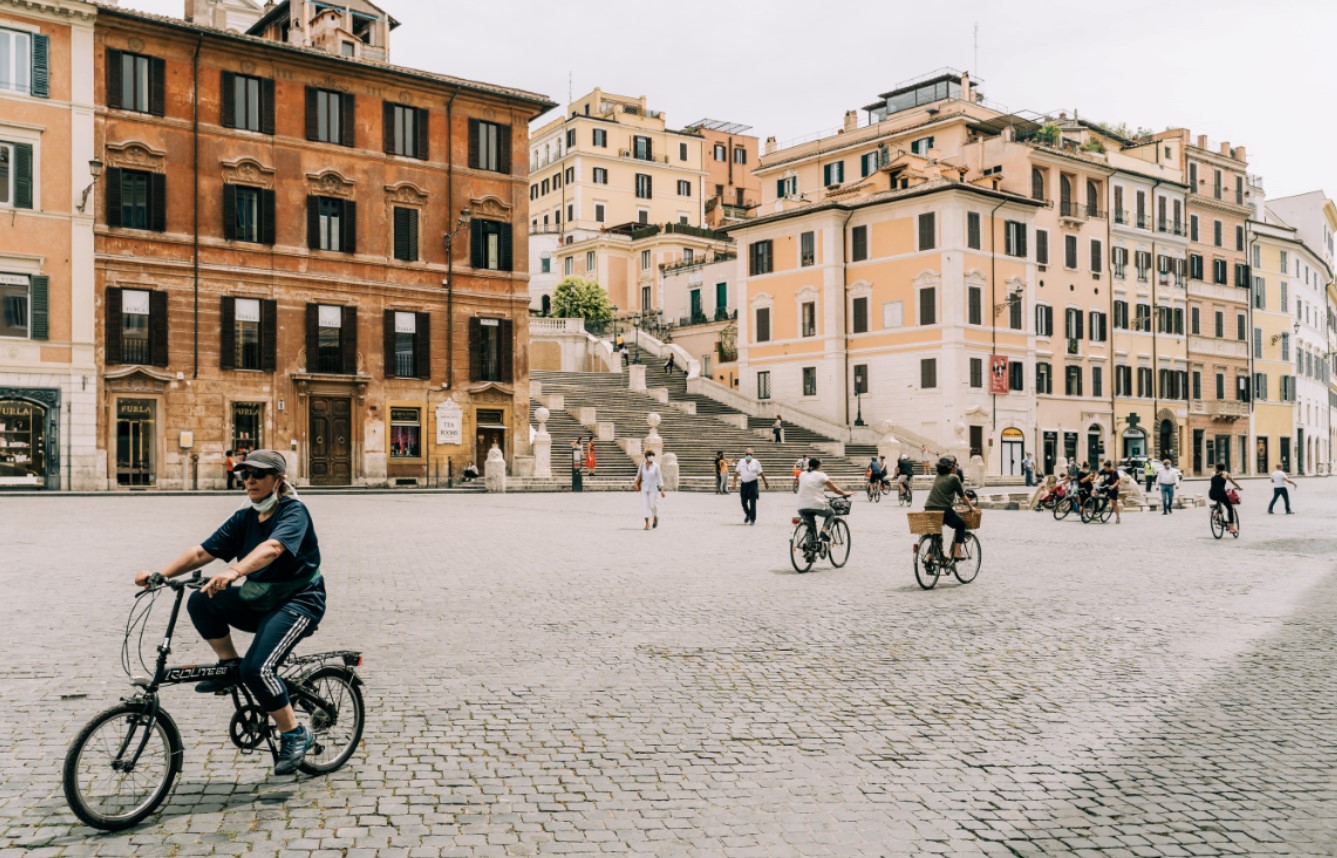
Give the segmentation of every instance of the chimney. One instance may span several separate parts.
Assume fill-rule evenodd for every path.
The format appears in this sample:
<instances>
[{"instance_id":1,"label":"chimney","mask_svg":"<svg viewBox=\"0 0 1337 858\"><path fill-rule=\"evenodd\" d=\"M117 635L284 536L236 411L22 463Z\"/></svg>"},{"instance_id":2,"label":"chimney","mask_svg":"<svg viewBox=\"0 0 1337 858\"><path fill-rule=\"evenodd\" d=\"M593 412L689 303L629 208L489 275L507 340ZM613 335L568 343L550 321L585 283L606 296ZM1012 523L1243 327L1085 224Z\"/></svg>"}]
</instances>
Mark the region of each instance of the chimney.
<instances>
[{"instance_id":1,"label":"chimney","mask_svg":"<svg viewBox=\"0 0 1337 858\"><path fill-rule=\"evenodd\" d=\"M1197 136L1197 148L1205 150L1208 148L1208 137L1204 133Z\"/></svg>"},{"instance_id":2,"label":"chimney","mask_svg":"<svg viewBox=\"0 0 1337 858\"><path fill-rule=\"evenodd\" d=\"M971 94L971 82L969 72L962 72L960 80L961 95L961 99L968 102L973 101Z\"/></svg>"},{"instance_id":3,"label":"chimney","mask_svg":"<svg viewBox=\"0 0 1337 858\"><path fill-rule=\"evenodd\" d=\"M1220 145L1220 154L1226 157L1230 157L1231 152L1231 148L1229 142L1223 141Z\"/></svg>"},{"instance_id":4,"label":"chimney","mask_svg":"<svg viewBox=\"0 0 1337 858\"><path fill-rule=\"evenodd\" d=\"M764 146L764 154L769 155L774 153L777 149L777 142L775 136L771 136L766 138Z\"/></svg>"},{"instance_id":5,"label":"chimney","mask_svg":"<svg viewBox=\"0 0 1337 858\"><path fill-rule=\"evenodd\" d=\"M1244 146L1235 147L1234 156L1236 160L1247 163L1246 150Z\"/></svg>"},{"instance_id":6,"label":"chimney","mask_svg":"<svg viewBox=\"0 0 1337 858\"><path fill-rule=\"evenodd\" d=\"M856 110L847 110L844 115L842 131L847 132L856 130L858 126L858 115Z\"/></svg>"}]
</instances>

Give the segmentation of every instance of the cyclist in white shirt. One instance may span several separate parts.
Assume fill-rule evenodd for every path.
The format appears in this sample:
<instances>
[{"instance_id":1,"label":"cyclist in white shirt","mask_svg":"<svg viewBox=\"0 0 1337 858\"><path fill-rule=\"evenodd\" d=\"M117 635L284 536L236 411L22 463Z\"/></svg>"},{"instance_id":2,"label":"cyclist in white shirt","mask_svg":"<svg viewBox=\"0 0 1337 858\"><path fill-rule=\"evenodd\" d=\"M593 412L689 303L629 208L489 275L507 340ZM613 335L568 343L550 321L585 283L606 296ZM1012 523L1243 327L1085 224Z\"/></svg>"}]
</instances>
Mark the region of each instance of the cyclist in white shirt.
<instances>
[{"instance_id":1,"label":"cyclist in white shirt","mask_svg":"<svg viewBox=\"0 0 1337 858\"><path fill-rule=\"evenodd\" d=\"M823 518L821 533L822 538L828 538L827 526L833 514L828 505L824 492L828 490L844 497L851 497L849 493L836 486L820 468L822 462L814 457L808 460L808 470L799 476L798 501L798 513L811 532L815 529L815 517L819 515Z\"/></svg>"}]
</instances>

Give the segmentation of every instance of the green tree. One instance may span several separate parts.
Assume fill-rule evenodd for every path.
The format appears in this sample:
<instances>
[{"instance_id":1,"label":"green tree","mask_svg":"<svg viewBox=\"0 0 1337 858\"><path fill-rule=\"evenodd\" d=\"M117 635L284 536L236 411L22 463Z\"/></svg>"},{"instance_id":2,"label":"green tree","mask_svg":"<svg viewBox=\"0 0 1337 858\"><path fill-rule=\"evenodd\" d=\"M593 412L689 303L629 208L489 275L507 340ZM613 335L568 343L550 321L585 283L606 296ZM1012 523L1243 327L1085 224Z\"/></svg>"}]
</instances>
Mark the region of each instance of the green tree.
<instances>
[{"instance_id":1,"label":"green tree","mask_svg":"<svg viewBox=\"0 0 1337 858\"><path fill-rule=\"evenodd\" d=\"M556 287L552 295L551 312L554 317L565 318L581 318L592 324L597 325L608 322L612 317L612 305L606 293L600 285L595 281L572 276L564 278Z\"/></svg>"}]
</instances>

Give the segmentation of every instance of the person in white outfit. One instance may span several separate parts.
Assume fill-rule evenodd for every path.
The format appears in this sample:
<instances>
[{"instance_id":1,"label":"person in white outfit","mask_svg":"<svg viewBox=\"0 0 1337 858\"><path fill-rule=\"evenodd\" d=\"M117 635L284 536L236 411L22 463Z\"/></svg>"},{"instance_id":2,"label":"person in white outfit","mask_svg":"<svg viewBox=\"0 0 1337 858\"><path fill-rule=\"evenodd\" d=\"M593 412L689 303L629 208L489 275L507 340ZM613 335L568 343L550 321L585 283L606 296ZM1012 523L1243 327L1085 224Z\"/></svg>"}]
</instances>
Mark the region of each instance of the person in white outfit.
<instances>
[{"instance_id":1,"label":"person in white outfit","mask_svg":"<svg viewBox=\"0 0 1337 858\"><path fill-rule=\"evenodd\" d=\"M641 495L645 529L657 528L658 524L657 507L658 499L665 496L663 489L663 477L653 451L646 451L644 461L637 472L636 485Z\"/></svg>"},{"instance_id":2,"label":"person in white outfit","mask_svg":"<svg viewBox=\"0 0 1337 858\"><path fill-rule=\"evenodd\" d=\"M800 475L797 495L798 513L811 532L816 531L815 517L821 516L823 520L820 533L822 539L828 539L828 524L833 515L824 493L829 490L843 497L850 497L849 493L836 486L821 469L821 461L811 457L808 461L808 470Z\"/></svg>"}]
</instances>

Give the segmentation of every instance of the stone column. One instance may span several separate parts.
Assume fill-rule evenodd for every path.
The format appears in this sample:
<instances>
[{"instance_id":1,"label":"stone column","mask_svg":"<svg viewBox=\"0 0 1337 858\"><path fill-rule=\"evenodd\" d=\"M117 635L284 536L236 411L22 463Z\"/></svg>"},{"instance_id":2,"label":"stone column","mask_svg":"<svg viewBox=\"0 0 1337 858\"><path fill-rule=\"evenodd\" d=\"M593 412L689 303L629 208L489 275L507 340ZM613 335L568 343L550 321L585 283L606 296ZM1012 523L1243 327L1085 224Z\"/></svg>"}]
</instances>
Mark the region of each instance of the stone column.
<instances>
[{"instance_id":1,"label":"stone column","mask_svg":"<svg viewBox=\"0 0 1337 858\"><path fill-rule=\"evenodd\" d=\"M494 443L489 451L485 464L485 487L488 492L504 493L506 489L506 464L504 455L499 447Z\"/></svg>"},{"instance_id":2,"label":"stone column","mask_svg":"<svg viewBox=\"0 0 1337 858\"><path fill-rule=\"evenodd\" d=\"M677 491L679 487L679 465L677 457L675 453L670 452L664 454L661 469L664 480L664 487L665 491Z\"/></svg>"},{"instance_id":3,"label":"stone column","mask_svg":"<svg viewBox=\"0 0 1337 858\"><path fill-rule=\"evenodd\" d=\"M534 476L540 478L552 478L551 461L551 437L546 428L546 423L550 416L549 409L541 407L534 412L538 425L533 444L533 454L535 461Z\"/></svg>"},{"instance_id":4,"label":"stone column","mask_svg":"<svg viewBox=\"0 0 1337 858\"><path fill-rule=\"evenodd\" d=\"M652 412L647 415L646 421L649 427L649 431L643 440L643 452L654 451L656 455L662 459L663 447L662 437L658 433L657 428L661 421L661 417L658 413Z\"/></svg>"}]
</instances>

